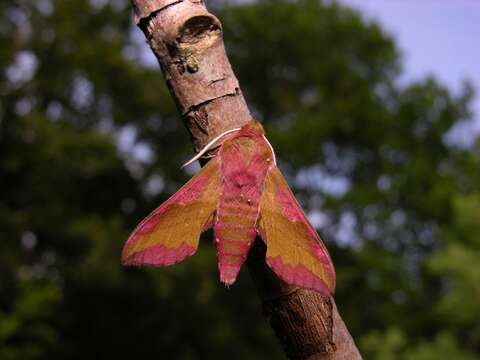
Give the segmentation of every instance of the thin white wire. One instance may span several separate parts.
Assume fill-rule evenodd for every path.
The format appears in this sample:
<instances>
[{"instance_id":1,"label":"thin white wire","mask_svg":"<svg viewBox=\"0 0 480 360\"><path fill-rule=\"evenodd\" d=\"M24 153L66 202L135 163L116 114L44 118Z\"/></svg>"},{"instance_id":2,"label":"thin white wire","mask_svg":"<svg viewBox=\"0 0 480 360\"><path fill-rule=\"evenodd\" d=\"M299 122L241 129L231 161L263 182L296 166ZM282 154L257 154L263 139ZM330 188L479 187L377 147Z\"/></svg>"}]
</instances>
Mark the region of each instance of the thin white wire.
<instances>
[{"instance_id":1,"label":"thin white wire","mask_svg":"<svg viewBox=\"0 0 480 360\"><path fill-rule=\"evenodd\" d=\"M237 128L229 130L228 130L222 133L215 138L206 145L204 147L199 153L187 162L180 167L183 168L189 165L200 158L206 151L208 151L211 146L217 141L224 136L230 133L235 132L240 130L242 128Z\"/></svg>"}]
</instances>

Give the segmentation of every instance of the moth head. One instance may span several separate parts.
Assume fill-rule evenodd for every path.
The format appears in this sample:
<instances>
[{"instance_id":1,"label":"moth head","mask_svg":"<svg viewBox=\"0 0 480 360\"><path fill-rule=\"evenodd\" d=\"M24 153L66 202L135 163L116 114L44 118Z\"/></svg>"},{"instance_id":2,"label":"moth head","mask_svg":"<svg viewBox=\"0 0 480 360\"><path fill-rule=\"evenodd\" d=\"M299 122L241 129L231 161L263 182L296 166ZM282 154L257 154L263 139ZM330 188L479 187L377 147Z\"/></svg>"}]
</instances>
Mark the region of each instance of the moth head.
<instances>
[{"instance_id":1,"label":"moth head","mask_svg":"<svg viewBox=\"0 0 480 360\"><path fill-rule=\"evenodd\" d=\"M259 135L264 135L265 133L264 129L260 122L252 118L252 119L243 126L241 130L249 132L252 132Z\"/></svg>"}]
</instances>

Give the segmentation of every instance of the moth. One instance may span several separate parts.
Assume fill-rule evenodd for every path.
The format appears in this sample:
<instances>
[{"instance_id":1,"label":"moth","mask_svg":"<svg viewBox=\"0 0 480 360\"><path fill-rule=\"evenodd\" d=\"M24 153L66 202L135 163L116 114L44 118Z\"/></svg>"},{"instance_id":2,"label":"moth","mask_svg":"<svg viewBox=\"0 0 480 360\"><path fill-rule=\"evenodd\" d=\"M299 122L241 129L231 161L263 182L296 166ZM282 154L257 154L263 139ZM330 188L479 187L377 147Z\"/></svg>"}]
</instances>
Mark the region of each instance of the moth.
<instances>
[{"instance_id":1,"label":"moth","mask_svg":"<svg viewBox=\"0 0 480 360\"><path fill-rule=\"evenodd\" d=\"M213 227L220 280L227 285L233 284L257 235L266 243L266 263L280 279L289 284L314 290L328 296L334 293L335 285L335 272L329 253L305 215L277 166L274 151L267 139L261 124L253 119L242 127L226 132L216 157L212 159L189 181L176 193L156 209L137 226L123 248L122 259L123 265L142 266L165 266L175 264L194 254L198 248L200 233Z\"/></svg>"}]
</instances>

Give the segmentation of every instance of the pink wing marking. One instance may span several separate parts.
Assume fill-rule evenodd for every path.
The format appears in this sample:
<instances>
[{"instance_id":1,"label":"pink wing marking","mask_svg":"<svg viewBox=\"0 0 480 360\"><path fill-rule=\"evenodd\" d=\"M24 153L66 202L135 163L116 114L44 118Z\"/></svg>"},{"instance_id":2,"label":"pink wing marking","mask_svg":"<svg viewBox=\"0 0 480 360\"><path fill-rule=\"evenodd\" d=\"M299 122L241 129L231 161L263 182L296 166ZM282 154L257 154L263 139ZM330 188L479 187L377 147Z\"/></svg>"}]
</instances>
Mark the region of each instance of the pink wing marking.
<instances>
[{"instance_id":1,"label":"pink wing marking","mask_svg":"<svg viewBox=\"0 0 480 360\"><path fill-rule=\"evenodd\" d=\"M284 281L290 284L294 284L298 286L306 288L315 290L327 296L331 295L331 291L326 287L325 283L321 280L314 274L302 265L291 266L283 263L280 257L276 257L274 258L270 258L266 260L267 263L278 276Z\"/></svg>"},{"instance_id":2,"label":"pink wing marking","mask_svg":"<svg viewBox=\"0 0 480 360\"><path fill-rule=\"evenodd\" d=\"M153 266L165 266L172 265L195 253L196 249L186 244L182 244L179 248L168 248L162 245L157 245L136 253L129 257L124 262L125 265L130 265L134 266L138 265Z\"/></svg>"}]
</instances>

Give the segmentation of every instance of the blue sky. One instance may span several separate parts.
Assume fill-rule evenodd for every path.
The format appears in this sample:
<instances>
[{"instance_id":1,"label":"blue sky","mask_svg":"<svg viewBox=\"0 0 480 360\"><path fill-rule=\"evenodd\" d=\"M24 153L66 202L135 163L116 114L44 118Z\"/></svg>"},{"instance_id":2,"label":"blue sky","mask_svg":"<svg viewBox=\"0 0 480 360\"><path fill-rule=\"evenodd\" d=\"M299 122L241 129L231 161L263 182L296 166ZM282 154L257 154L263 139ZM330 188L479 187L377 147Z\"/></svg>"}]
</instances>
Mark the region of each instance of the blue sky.
<instances>
[{"instance_id":1,"label":"blue sky","mask_svg":"<svg viewBox=\"0 0 480 360\"><path fill-rule=\"evenodd\" d=\"M367 18L379 22L384 30L394 37L403 56L404 81L410 81L432 74L456 93L460 91L463 81L468 78L476 89L477 95L473 104L474 116L474 121L457 129L455 136L458 141L464 144L469 144L473 139L472 133L480 134L480 0L336 0L357 9Z\"/></svg>"}]
</instances>

